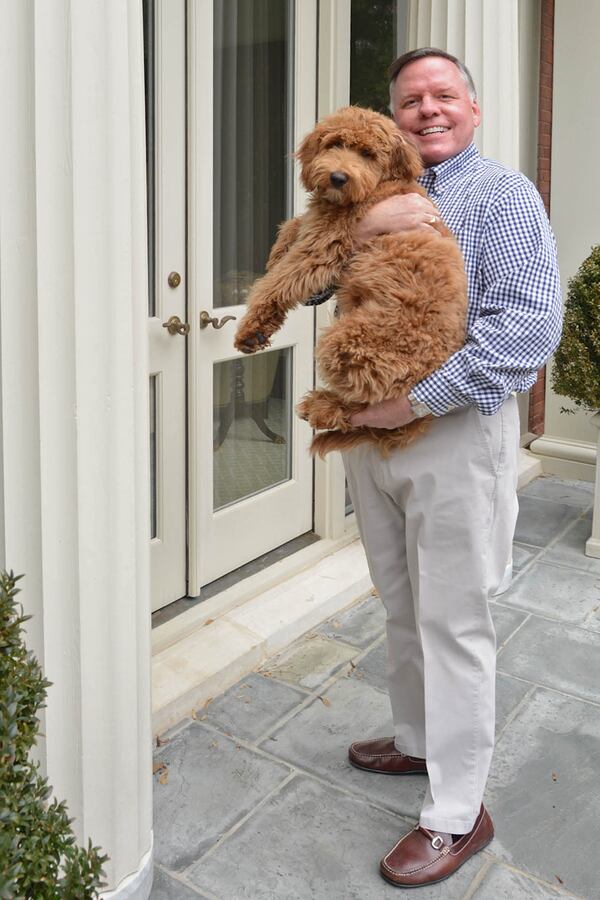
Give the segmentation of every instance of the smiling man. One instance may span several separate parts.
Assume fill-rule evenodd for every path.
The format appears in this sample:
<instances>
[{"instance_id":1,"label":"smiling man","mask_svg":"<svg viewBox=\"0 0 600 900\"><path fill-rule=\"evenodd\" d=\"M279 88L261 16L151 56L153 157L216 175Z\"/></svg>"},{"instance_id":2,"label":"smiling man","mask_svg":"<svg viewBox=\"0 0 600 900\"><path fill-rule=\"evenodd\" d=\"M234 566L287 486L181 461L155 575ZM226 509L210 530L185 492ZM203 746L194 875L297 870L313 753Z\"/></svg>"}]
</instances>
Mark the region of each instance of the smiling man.
<instances>
[{"instance_id":1,"label":"smiling man","mask_svg":"<svg viewBox=\"0 0 600 900\"><path fill-rule=\"evenodd\" d=\"M426 167L420 180L437 206L416 194L390 198L372 209L356 231L360 241L381 233L429 227L439 213L457 237L463 253L470 292L465 346L406 396L369 407L353 417L354 424L393 429L426 414L434 417L429 431L413 444L384 459L366 443L344 454L346 473L372 576L387 611L389 688L395 735L357 741L348 750L351 764L370 772L392 775L427 774L428 786L418 824L381 859L380 874L394 885L408 887L431 884L448 877L493 838L493 823L482 802L494 744L495 633L487 601L506 578L517 511L519 421L515 392L527 391L559 340L562 310L554 241L542 202L534 186L522 175L479 155L472 138L481 118L472 77L458 59L440 50L425 48L403 55L391 67L391 106L396 124L413 137Z\"/></svg>"}]
</instances>

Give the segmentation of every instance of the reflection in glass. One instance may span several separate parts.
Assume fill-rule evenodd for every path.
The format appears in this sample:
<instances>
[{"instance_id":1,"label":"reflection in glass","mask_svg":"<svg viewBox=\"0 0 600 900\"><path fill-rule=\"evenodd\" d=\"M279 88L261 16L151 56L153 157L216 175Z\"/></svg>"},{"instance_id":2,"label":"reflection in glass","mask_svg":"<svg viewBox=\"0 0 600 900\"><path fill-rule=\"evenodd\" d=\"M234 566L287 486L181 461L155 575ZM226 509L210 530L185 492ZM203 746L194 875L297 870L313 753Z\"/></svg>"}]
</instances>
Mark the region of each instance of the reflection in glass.
<instances>
[{"instance_id":1,"label":"reflection in glass","mask_svg":"<svg viewBox=\"0 0 600 900\"><path fill-rule=\"evenodd\" d=\"M244 303L251 283L263 272L278 225L288 216L291 166L289 124L292 120L289 98L291 81L290 0L214 0L214 306L222 307Z\"/></svg>"},{"instance_id":2,"label":"reflection in glass","mask_svg":"<svg viewBox=\"0 0 600 900\"><path fill-rule=\"evenodd\" d=\"M153 538L157 537L157 523L158 519L157 506L157 471L158 467L157 450L158 445L157 440L157 380L159 376L153 375L150 376L149 391L150 408L149 406L150 431L150 537Z\"/></svg>"},{"instance_id":3,"label":"reflection in glass","mask_svg":"<svg viewBox=\"0 0 600 900\"><path fill-rule=\"evenodd\" d=\"M387 76L387 68L400 52L397 48L404 43L405 37L399 33L399 4L397 0L351 0L351 21L350 100L352 104L368 107L389 116L389 88Z\"/></svg>"},{"instance_id":4,"label":"reflection in glass","mask_svg":"<svg viewBox=\"0 0 600 900\"><path fill-rule=\"evenodd\" d=\"M155 152L155 0L143 0L144 52L146 144L147 211L148 247L148 275L149 307L148 316L156 316L155 267L156 243L155 220L155 180L156 174L155 167L156 163Z\"/></svg>"},{"instance_id":5,"label":"reflection in glass","mask_svg":"<svg viewBox=\"0 0 600 900\"><path fill-rule=\"evenodd\" d=\"M218 363L214 366L213 398L214 402L213 423L213 505L216 510L291 479L291 379L292 349L287 348Z\"/></svg>"}]
</instances>

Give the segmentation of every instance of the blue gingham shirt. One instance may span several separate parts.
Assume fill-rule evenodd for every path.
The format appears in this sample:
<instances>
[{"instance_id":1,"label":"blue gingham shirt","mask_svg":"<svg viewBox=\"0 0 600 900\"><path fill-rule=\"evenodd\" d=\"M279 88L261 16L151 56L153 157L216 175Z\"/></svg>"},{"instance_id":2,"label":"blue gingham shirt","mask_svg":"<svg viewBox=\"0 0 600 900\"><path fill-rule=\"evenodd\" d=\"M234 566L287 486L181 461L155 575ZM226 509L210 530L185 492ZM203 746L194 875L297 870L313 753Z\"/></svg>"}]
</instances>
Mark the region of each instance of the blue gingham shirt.
<instances>
[{"instance_id":1,"label":"blue gingham shirt","mask_svg":"<svg viewBox=\"0 0 600 900\"><path fill-rule=\"evenodd\" d=\"M527 177L480 155L472 144L458 155L425 171L419 179L457 239L463 253L467 275L469 300L466 344L439 369L416 385L412 392L418 400L424 401L435 415L442 415L452 408L474 404L482 414L489 415L496 412L511 392L525 392L535 383L537 370L542 367L559 342L562 322L562 308L555 242L540 195Z\"/></svg>"}]
</instances>

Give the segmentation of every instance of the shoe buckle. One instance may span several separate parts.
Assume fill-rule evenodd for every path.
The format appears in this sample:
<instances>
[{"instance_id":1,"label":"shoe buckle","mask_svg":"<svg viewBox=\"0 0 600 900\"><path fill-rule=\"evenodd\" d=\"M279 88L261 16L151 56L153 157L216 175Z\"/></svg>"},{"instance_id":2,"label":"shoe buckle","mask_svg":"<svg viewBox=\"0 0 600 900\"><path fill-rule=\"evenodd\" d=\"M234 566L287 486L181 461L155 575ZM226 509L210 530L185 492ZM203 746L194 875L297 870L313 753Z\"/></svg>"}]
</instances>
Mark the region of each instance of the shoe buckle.
<instances>
[{"instance_id":1,"label":"shoe buckle","mask_svg":"<svg viewBox=\"0 0 600 900\"><path fill-rule=\"evenodd\" d=\"M444 846L444 839L439 835L435 835L431 841L431 845L434 849L439 850Z\"/></svg>"}]
</instances>

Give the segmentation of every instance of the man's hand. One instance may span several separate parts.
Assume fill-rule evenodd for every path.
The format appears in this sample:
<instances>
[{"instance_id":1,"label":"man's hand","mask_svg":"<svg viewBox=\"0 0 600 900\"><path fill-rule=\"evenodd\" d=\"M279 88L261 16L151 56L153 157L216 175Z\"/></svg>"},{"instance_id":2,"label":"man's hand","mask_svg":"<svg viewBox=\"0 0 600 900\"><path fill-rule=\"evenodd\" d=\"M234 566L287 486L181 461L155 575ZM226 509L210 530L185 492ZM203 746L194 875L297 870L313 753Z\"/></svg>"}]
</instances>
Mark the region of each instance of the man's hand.
<instances>
[{"instance_id":1,"label":"man's hand","mask_svg":"<svg viewBox=\"0 0 600 900\"><path fill-rule=\"evenodd\" d=\"M368 407L361 411L352 415L350 421L353 426L366 426L385 429L394 429L407 424L415 419L409 402L406 396L398 398L386 400Z\"/></svg>"},{"instance_id":2,"label":"man's hand","mask_svg":"<svg viewBox=\"0 0 600 900\"><path fill-rule=\"evenodd\" d=\"M361 243L365 242L380 234L395 233L415 229L426 230L436 234L440 234L432 225L433 219L440 220L439 212L429 199L416 193L391 196L373 206L358 224L354 232L355 238Z\"/></svg>"}]
</instances>

